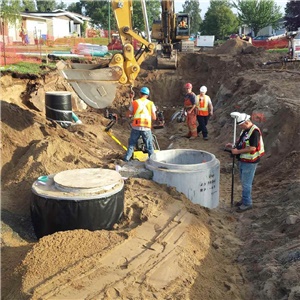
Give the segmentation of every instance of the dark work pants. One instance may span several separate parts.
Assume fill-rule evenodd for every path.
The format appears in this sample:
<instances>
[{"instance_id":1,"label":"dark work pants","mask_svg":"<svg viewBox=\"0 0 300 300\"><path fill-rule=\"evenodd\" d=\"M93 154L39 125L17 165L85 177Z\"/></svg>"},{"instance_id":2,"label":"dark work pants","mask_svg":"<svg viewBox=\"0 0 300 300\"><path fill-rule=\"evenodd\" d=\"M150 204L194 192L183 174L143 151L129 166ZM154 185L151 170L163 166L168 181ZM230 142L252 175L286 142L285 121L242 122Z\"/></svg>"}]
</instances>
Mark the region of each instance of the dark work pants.
<instances>
[{"instance_id":1,"label":"dark work pants","mask_svg":"<svg viewBox=\"0 0 300 300\"><path fill-rule=\"evenodd\" d=\"M207 137L208 133L206 126L207 126L209 118L209 116L201 116L197 115L197 120L199 125L198 125L197 129L197 133L203 132L202 133L203 137Z\"/></svg>"}]
</instances>

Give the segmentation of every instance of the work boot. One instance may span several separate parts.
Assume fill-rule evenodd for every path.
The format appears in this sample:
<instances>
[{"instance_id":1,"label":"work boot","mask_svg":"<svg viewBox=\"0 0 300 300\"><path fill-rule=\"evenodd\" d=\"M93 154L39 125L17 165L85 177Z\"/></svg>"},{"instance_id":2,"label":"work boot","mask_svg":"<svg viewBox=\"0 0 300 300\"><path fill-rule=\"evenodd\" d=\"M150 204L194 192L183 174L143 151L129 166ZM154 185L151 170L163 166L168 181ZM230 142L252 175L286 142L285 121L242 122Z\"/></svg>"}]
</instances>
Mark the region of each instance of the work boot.
<instances>
[{"instance_id":1,"label":"work boot","mask_svg":"<svg viewBox=\"0 0 300 300\"><path fill-rule=\"evenodd\" d=\"M248 210L252 209L252 205L245 205L243 204L237 208L236 212L240 213Z\"/></svg>"},{"instance_id":2,"label":"work boot","mask_svg":"<svg viewBox=\"0 0 300 300\"><path fill-rule=\"evenodd\" d=\"M235 205L236 207L240 207L243 203L241 199L240 201L236 202Z\"/></svg>"},{"instance_id":3,"label":"work boot","mask_svg":"<svg viewBox=\"0 0 300 300\"><path fill-rule=\"evenodd\" d=\"M125 165L127 164L125 163L129 162L124 160L125 159L118 159L113 163L116 165L120 165L118 166L123 167Z\"/></svg>"}]
</instances>

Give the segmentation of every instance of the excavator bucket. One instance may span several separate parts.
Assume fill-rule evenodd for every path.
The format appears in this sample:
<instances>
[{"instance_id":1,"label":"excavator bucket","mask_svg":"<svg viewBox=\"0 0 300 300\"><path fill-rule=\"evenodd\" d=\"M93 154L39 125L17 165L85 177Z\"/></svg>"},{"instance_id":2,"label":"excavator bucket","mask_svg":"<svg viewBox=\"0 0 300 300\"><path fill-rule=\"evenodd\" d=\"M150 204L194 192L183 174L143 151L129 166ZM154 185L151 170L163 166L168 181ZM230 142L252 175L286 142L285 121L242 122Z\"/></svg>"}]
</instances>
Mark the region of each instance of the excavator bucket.
<instances>
[{"instance_id":1,"label":"excavator bucket","mask_svg":"<svg viewBox=\"0 0 300 300\"><path fill-rule=\"evenodd\" d=\"M95 69L94 70L95 66L86 64L72 64L72 69L64 69L60 70L62 75L71 85L79 97L84 101L90 106L98 109L105 108L111 105L115 97L118 84L119 80L122 75L122 69L117 66L99 69Z\"/></svg>"}]
</instances>

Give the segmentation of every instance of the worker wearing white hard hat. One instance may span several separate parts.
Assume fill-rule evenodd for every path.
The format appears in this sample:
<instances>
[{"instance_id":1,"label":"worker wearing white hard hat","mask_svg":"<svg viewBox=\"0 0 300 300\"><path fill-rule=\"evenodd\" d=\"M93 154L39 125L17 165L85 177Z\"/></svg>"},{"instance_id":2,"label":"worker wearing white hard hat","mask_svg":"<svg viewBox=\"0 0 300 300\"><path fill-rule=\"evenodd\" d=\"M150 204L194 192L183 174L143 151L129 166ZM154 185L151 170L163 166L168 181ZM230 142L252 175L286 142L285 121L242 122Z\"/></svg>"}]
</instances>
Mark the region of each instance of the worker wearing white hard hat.
<instances>
[{"instance_id":1,"label":"worker wearing white hard hat","mask_svg":"<svg viewBox=\"0 0 300 300\"><path fill-rule=\"evenodd\" d=\"M235 112L231 113L231 117L235 119L236 124L242 129L240 136L235 145L229 143L224 146L227 148L231 148L231 154L236 155L239 162L239 173L242 186L242 195L241 200L234 204L237 206L237 212L242 212L248 210L252 208L252 185L256 169L261 157L264 155L264 145L261 131L256 125L252 123L250 115L243 113L239 113Z\"/></svg>"},{"instance_id":2,"label":"worker wearing white hard hat","mask_svg":"<svg viewBox=\"0 0 300 300\"><path fill-rule=\"evenodd\" d=\"M213 115L213 107L212 102L210 98L206 93L207 91L207 87L205 86L201 86L199 92L200 90L200 93L197 97L197 119L198 123L197 132L198 136L201 132L204 140L208 140L208 133L207 126L209 118L209 117Z\"/></svg>"}]
</instances>

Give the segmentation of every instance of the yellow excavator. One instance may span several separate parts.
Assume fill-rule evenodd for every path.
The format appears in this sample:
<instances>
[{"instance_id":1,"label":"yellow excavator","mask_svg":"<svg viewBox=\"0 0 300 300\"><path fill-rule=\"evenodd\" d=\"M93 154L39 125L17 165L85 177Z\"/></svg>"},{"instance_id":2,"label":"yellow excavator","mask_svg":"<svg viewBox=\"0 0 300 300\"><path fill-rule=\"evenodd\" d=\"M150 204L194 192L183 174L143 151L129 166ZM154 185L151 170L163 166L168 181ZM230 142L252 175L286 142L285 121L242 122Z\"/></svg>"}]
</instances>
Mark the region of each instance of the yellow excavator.
<instances>
[{"instance_id":1,"label":"yellow excavator","mask_svg":"<svg viewBox=\"0 0 300 300\"><path fill-rule=\"evenodd\" d=\"M188 13L175 13L175 4L174 0L161 0L161 7L162 11L161 15L161 19L154 22L152 26L152 32L151 37L159 43L156 47L157 63L157 67L160 69L172 69L177 68L177 52L194 52L194 42L189 40L190 36L190 23L191 19Z\"/></svg>"},{"instance_id":2,"label":"yellow excavator","mask_svg":"<svg viewBox=\"0 0 300 300\"><path fill-rule=\"evenodd\" d=\"M90 65L90 69L86 69L82 68L81 64L72 64L72 69L65 69L61 70L61 74L71 85L79 97L89 105L94 108L105 108L111 105L115 97L116 91L118 84L134 86L134 82L140 71L140 66L146 58L154 53L155 48L155 44L151 43L148 25L146 10L145 0L141 1L146 28L148 32L148 38L147 40L133 30L132 26L133 0L112 0L111 3L123 48L122 53L116 53L112 58L107 68L99 68L95 69L95 66ZM133 45L133 39L137 40L141 45L139 50L135 52Z\"/></svg>"},{"instance_id":3,"label":"yellow excavator","mask_svg":"<svg viewBox=\"0 0 300 300\"><path fill-rule=\"evenodd\" d=\"M151 40L145 0L141 0L143 14L145 26L146 39L134 30L132 24L133 4L133 0L111 0L112 10L113 11L123 48L122 52L114 54L107 68L98 67L94 65L82 64L71 64L72 68L70 69L65 68L60 71L63 76L71 85L77 94L87 105L98 109L105 108L111 105L115 97L118 84L134 86L134 82L140 71L140 66L145 59L154 53L156 46ZM158 26L152 25L156 34L153 34L159 44L161 50L157 50L157 54L160 58L159 63L164 59L168 68L174 68L176 65L176 50L182 50L182 43L179 41L188 40L189 34L189 26L190 20L187 14L175 15L174 0L162 0L162 23ZM134 51L133 40L136 40L141 45L138 51ZM186 21L185 27L180 27L179 21ZM159 36L157 32L162 32Z\"/></svg>"}]
</instances>

